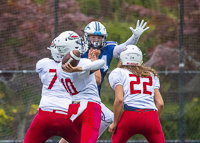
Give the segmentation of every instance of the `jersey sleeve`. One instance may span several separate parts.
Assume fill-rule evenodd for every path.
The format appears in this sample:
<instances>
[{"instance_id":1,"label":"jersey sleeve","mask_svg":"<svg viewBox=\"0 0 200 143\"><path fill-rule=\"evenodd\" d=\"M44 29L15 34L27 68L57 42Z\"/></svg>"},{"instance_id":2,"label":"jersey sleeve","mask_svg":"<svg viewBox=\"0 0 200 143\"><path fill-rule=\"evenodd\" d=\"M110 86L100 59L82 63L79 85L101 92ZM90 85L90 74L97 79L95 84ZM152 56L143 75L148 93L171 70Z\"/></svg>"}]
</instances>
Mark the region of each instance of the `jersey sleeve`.
<instances>
[{"instance_id":1,"label":"jersey sleeve","mask_svg":"<svg viewBox=\"0 0 200 143\"><path fill-rule=\"evenodd\" d=\"M43 69L44 67L44 65L49 58L45 58L40 60L36 63L36 72L40 73Z\"/></svg>"},{"instance_id":2,"label":"jersey sleeve","mask_svg":"<svg viewBox=\"0 0 200 143\"><path fill-rule=\"evenodd\" d=\"M117 69L116 69L112 71L109 76L109 82L112 89L115 90L115 87L118 85L123 85L123 82L121 76L122 78L120 71Z\"/></svg>"},{"instance_id":3,"label":"jersey sleeve","mask_svg":"<svg viewBox=\"0 0 200 143\"><path fill-rule=\"evenodd\" d=\"M155 83L154 87L155 89L159 89L160 87L160 82L158 77L156 76L153 78L155 79Z\"/></svg>"},{"instance_id":4,"label":"jersey sleeve","mask_svg":"<svg viewBox=\"0 0 200 143\"><path fill-rule=\"evenodd\" d=\"M101 59L99 59L97 60L84 65L82 65L82 70L85 71L91 71L100 69L105 63L105 61Z\"/></svg>"},{"instance_id":5,"label":"jersey sleeve","mask_svg":"<svg viewBox=\"0 0 200 143\"><path fill-rule=\"evenodd\" d=\"M81 67L83 66L91 63L91 60L90 59L82 58L81 59L78 65L76 66ZM83 78L90 75L90 71L83 71L81 72L77 72L78 76L81 78Z\"/></svg>"},{"instance_id":6,"label":"jersey sleeve","mask_svg":"<svg viewBox=\"0 0 200 143\"><path fill-rule=\"evenodd\" d=\"M115 58L119 58L119 56L123 49L128 45L136 45L139 39L139 37L135 38L133 34L127 41L119 45L116 45L113 51L113 57Z\"/></svg>"}]
</instances>

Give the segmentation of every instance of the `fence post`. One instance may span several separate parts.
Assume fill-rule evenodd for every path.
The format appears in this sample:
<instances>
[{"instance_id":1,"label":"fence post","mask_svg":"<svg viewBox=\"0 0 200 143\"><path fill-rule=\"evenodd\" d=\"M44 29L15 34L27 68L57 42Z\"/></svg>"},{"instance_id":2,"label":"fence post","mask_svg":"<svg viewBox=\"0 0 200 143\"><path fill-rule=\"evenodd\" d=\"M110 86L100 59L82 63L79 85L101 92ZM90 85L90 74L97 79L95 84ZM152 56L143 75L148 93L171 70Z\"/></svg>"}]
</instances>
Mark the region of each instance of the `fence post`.
<instances>
[{"instance_id":1,"label":"fence post","mask_svg":"<svg viewBox=\"0 0 200 143\"><path fill-rule=\"evenodd\" d=\"M55 0L55 5L54 18L54 36L57 37L58 33L58 10L59 6L58 8L59 0Z\"/></svg>"},{"instance_id":2,"label":"fence post","mask_svg":"<svg viewBox=\"0 0 200 143\"><path fill-rule=\"evenodd\" d=\"M180 143L184 143L184 93L183 89L185 88L183 88L184 78L184 69L185 65L184 52L184 35L183 31L184 21L184 0L180 0L180 32L179 43L180 45L179 49L180 47L179 68L179 137Z\"/></svg>"}]
</instances>

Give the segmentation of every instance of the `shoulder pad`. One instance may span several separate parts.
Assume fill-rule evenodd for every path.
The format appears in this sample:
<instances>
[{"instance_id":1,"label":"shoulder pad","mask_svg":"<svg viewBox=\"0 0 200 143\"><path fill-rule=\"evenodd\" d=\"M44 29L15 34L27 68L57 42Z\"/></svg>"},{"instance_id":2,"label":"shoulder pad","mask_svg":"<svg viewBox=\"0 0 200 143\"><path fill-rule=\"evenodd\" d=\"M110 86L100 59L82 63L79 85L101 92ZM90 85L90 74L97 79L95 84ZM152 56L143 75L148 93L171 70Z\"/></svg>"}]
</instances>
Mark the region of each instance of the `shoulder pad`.
<instances>
[{"instance_id":1,"label":"shoulder pad","mask_svg":"<svg viewBox=\"0 0 200 143\"><path fill-rule=\"evenodd\" d=\"M45 63L53 60L49 58L42 58L44 59L40 59L37 63L41 63L39 64Z\"/></svg>"}]
</instances>

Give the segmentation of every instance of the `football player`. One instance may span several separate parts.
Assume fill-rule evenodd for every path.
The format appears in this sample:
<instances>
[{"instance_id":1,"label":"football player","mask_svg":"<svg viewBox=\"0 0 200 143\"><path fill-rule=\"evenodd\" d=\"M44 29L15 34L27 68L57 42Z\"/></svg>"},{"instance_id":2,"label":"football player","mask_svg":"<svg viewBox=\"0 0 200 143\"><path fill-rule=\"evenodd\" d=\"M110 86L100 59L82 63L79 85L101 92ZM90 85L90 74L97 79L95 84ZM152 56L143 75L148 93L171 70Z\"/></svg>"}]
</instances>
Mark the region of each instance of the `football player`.
<instances>
[{"instance_id":1,"label":"football player","mask_svg":"<svg viewBox=\"0 0 200 143\"><path fill-rule=\"evenodd\" d=\"M150 27L145 27L147 23L146 21L145 24L143 19L140 24L140 20L137 21L136 30L131 27L130 28L133 34L126 42L119 45L117 45L117 42L111 41L106 41L108 35L106 29L103 24L97 21L94 21L90 23L85 27L84 32L84 49L88 50L80 57L84 58L88 58L88 53L94 49L98 49L101 52L99 56L99 59L103 59L105 62L104 66L100 69L101 73L101 82L99 86L98 85L99 95L100 95L101 86L105 76L109 68L112 58L118 58L123 48L128 45L136 45L139 38L141 34L149 28ZM105 130L113 121L113 112L109 109L102 103L101 102L102 112L102 119L101 124L100 131L99 135L101 135Z\"/></svg>"},{"instance_id":2,"label":"football player","mask_svg":"<svg viewBox=\"0 0 200 143\"><path fill-rule=\"evenodd\" d=\"M109 132L113 133L112 139L112 143L123 143L127 142L130 137L136 134L141 134L145 136L149 143L164 143L165 141L164 136L159 119L159 117L164 107L164 103L161 95L159 91L160 84L159 82L158 73L153 69L149 67L142 66L142 58L143 58L141 50L137 46L133 45L129 45L120 53L120 61L116 69L111 72L109 76L109 82L112 89L115 90L114 113L114 119L113 123L109 127ZM124 110L120 119L120 114L123 106Z\"/></svg>"},{"instance_id":3,"label":"football player","mask_svg":"<svg viewBox=\"0 0 200 143\"><path fill-rule=\"evenodd\" d=\"M68 31L66 34L66 38L64 41L60 40L59 36L53 40L49 48L48 48L51 52L52 59L50 58L44 58L38 61L36 65L36 72L38 72L42 83L43 84L41 97L38 114L36 115L29 128L24 139L24 143L44 143L48 139L53 136L60 136L64 138L71 143L80 143L80 136L74 128L71 123L72 123L68 115L68 111L69 105L72 101L72 97L68 94L66 94L66 91L62 84L58 81L57 76L57 70L56 68L62 60L63 56L69 51L80 47L79 41L80 39L79 35L72 31ZM62 51L62 54L60 54L56 46L56 44L60 45L64 44L66 51Z\"/></svg>"},{"instance_id":4,"label":"football player","mask_svg":"<svg viewBox=\"0 0 200 143\"><path fill-rule=\"evenodd\" d=\"M57 75L59 80L65 88L68 94L72 95L72 104L70 104L68 112L73 125L78 132L81 136L81 143L95 143L97 140L99 135L99 131L101 120L101 100L99 96L98 89L95 76L95 71L99 70L104 64L104 60L100 59L98 59L98 57L100 53L96 50L94 50L90 55L92 60L84 58L80 58L80 60L77 66L72 68L71 63L67 64L70 59L68 59L64 57L64 59L67 59L66 63L60 63L58 67L57 68ZM70 54L72 58L79 60L79 59L71 50ZM65 51L65 46L63 46L61 50ZM98 78L101 79L101 77Z\"/></svg>"}]
</instances>

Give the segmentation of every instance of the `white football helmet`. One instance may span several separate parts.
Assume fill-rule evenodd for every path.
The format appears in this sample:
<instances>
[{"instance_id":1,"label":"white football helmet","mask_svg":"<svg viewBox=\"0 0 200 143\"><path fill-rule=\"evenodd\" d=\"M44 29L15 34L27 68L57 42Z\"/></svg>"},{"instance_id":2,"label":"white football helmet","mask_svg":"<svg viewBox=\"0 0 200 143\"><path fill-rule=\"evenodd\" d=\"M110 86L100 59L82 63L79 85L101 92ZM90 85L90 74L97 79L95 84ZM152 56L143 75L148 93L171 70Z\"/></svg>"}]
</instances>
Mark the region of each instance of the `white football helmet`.
<instances>
[{"instance_id":1,"label":"white football helmet","mask_svg":"<svg viewBox=\"0 0 200 143\"><path fill-rule=\"evenodd\" d=\"M142 62L143 64L142 58L143 58L141 50L135 45L127 45L120 54L120 60L122 61L122 65L138 66L141 66Z\"/></svg>"},{"instance_id":2,"label":"white football helmet","mask_svg":"<svg viewBox=\"0 0 200 143\"><path fill-rule=\"evenodd\" d=\"M61 62L63 57L64 57L64 55L59 53L57 48L56 47L57 38L55 38L52 42L49 48L48 46L47 49L49 49L51 51L51 55L53 59L57 62Z\"/></svg>"},{"instance_id":3,"label":"white football helmet","mask_svg":"<svg viewBox=\"0 0 200 143\"><path fill-rule=\"evenodd\" d=\"M56 39L56 48L57 48L59 53L63 55L67 54L69 51L76 50L80 50L82 46L82 39L78 34L73 31L64 31L66 32L62 32Z\"/></svg>"},{"instance_id":4,"label":"white football helmet","mask_svg":"<svg viewBox=\"0 0 200 143\"><path fill-rule=\"evenodd\" d=\"M104 26L104 25L97 21L94 21L90 23L85 27L84 31L83 29L84 35L84 43L85 45L83 46L87 47L88 47L88 46L96 49L100 49L104 47L105 46L106 38L107 40L107 35L108 35L105 27ZM90 35L95 35L102 36L103 38L101 42L101 45L98 41L94 41L94 44L92 44L88 36Z\"/></svg>"}]
</instances>

